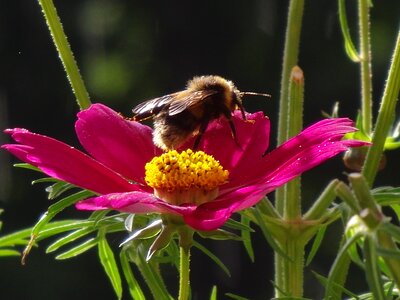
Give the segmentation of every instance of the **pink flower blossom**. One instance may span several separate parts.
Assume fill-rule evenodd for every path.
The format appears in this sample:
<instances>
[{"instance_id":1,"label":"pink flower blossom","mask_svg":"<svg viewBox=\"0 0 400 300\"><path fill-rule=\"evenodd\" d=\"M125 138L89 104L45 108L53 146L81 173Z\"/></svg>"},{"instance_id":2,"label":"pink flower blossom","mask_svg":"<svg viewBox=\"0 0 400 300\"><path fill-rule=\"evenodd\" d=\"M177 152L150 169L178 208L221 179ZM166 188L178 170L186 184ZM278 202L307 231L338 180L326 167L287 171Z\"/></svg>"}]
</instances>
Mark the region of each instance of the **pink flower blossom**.
<instances>
[{"instance_id":1,"label":"pink flower blossom","mask_svg":"<svg viewBox=\"0 0 400 300\"><path fill-rule=\"evenodd\" d=\"M250 207L257 203L263 196L297 176L350 147L364 146L366 143L359 141L342 140L343 135L354 130L351 120L344 118L323 120L307 128L295 137L263 156L269 144L270 121L260 112L247 115L248 121L242 120L239 113L234 113L233 120L237 133L237 142L232 138L230 127L224 118L211 122L199 145L199 149L212 156L229 172L229 181L219 187L218 196L212 201L198 205L186 203L181 205L174 205L156 197L152 188L145 183L145 164L163 152L152 143L152 129L142 124L123 119L118 113L101 104L94 104L89 109L79 112L75 128L80 142L90 156L68 145L49 137L37 134L18 128L5 130L19 144L8 144L1 146L22 160L37 167L50 176L94 192L99 195L79 202L75 206L81 210L97 210L110 209L132 213L153 213L181 215L185 223L198 230L213 230L223 225L233 213ZM193 139L186 144L193 145Z\"/></svg>"}]
</instances>

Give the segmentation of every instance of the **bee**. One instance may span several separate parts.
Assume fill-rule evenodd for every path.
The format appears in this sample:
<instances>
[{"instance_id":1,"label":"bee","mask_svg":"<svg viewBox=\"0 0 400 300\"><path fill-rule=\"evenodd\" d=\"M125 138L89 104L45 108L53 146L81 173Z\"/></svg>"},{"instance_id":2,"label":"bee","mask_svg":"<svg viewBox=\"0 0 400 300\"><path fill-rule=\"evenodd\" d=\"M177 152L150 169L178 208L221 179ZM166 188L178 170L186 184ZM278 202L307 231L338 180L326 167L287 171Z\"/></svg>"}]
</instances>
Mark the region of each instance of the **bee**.
<instances>
[{"instance_id":1,"label":"bee","mask_svg":"<svg viewBox=\"0 0 400 300\"><path fill-rule=\"evenodd\" d=\"M232 121L232 112L236 109L240 109L243 120L246 120L245 110L242 103L242 95L257 95L270 97L270 95L250 92L240 92L232 82L219 76L210 75L208 76L199 76L189 80L185 90L180 91L157 98L146 101L138 105L132 110L133 114L132 120L137 121L142 121L151 118L154 120L154 125L153 140L155 145L166 151L179 148L184 143L191 137L197 135L193 147L195 150L199 146L202 136L207 129L209 122L222 116L226 118L229 124L233 138L236 140L236 132L235 127Z\"/></svg>"}]
</instances>

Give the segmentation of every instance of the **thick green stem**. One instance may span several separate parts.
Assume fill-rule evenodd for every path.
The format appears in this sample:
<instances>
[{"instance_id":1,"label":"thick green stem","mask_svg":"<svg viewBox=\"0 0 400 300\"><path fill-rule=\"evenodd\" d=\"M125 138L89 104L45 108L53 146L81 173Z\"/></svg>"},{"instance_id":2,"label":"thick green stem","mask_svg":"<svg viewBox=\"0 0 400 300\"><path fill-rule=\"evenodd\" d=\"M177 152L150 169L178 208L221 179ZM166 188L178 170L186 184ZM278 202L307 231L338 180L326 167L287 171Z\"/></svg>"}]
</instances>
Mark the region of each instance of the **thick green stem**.
<instances>
[{"instance_id":1,"label":"thick green stem","mask_svg":"<svg viewBox=\"0 0 400 300\"><path fill-rule=\"evenodd\" d=\"M294 238L292 239L288 239L286 245L286 252L292 260L284 259L284 266L286 273L285 281L284 290L289 296L294 297L299 297L299 298L303 296L304 266L304 257L305 253L304 248L304 243L300 239Z\"/></svg>"},{"instance_id":2,"label":"thick green stem","mask_svg":"<svg viewBox=\"0 0 400 300\"><path fill-rule=\"evenodd\" d=\"M91 102L90 101L89 96L81 76L76 62L59 18L56 9L52 0L38 0L41 7L54 43L65 70L80 109L84 109L90 106Z\"/></svg>"},{"instance_id":3,"label":"thick green stem","mask_svg":"<svg viewBox=\"0 0 400 300\"><path fill-rule=\"evenodd\" d=\"M288 102L290 73L293 67L298 64L298 57L300 45L300 40L304 6L304 0L291 0L289 6L287 23L284 48L282 72L281 80L279 112L277 143L279 145L283 143L288 137L288 114L289 106ZM284 266L284 258L277 254L275 254L275 282L279 288L284 285L286 274ZM275 192L275 198L276 208L279 214L283 215L285 204L285 189L281 188ZM279 289L276 289L276 296L278 297L283 296Z\"/></svg>"},{"instance_id":4,"label":"thick green stem","mask_svg":"<svg viewBox=\"0 0 400 300\"><path fill-rule=\"evenodd\" d=\"M277 144L279 145L288 139L288 123L289 103L288 99L289 95L289 81L292 68L297 65L298 59L302 21L303 16L304 0L291 0L289 7L287 26L285 37L285 41L283 59L280 94L278 127ZM281 188L276 190L276 207L279 213L283 214L284 189Z\"/></svg>"},{"instance_id":5,"label":"thick green stem","mask_svg":"<svg viewBox=\"0 0 400 300\"><path fill-rule=\"evenodd\" d=\"M400 31L399 31L394 52L393 54L392 61L382 100L373 136L372 141L372 145L368 150L362 173L371 187L375 179L376 175L384 148L384 144L390 128L393 123L395 115L395 110L400 88Z\"/></svg>"},{"instance_id":6,"label":"thick green stem","mask_svg":"<svg viewBox=\"0 0 400 300\"><path fill-rule=\"evenodd\" d=\"M358 11L359 9L359 24L360 46L360 51L359 56L361 60L360 62L361 72L361 102L362 122L363 130L368 134L370 134L372 129L372 79L371 62L370 39L369 2L369 0L359 0Z\"/></svg>"},{"instance_id":7,"label":"thick green stem","mask_svg":"<svg viewBox=\"0 0 400 300\"><path fill-rule=\"evenodd\" d=\"M304 78L303 71L297 66L292 68L290 80L288 99L289 105L289 114L287 131L288 131L287 137L289 138L298 134L301 130L303 126L303 113L304 91ZM301 218L301 177L299 176L286 184L285 189L284 218L287 220L293 220Z\"/></svg>"}]
</instances>

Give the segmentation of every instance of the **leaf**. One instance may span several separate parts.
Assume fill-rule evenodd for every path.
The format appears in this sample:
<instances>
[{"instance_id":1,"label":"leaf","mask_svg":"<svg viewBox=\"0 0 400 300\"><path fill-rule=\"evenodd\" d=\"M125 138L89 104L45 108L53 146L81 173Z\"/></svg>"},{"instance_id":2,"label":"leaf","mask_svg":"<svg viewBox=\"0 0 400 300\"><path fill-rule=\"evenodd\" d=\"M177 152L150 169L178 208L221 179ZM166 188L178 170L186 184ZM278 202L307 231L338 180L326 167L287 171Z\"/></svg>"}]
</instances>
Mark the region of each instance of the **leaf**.
<instances>
[{"instance_id":1,"label":"leaf","mask_svg":"<svg viewBox=\"0 0 400 300\"><path fill-rule=\"evenodd\" d=\"M75 187L74 185L61 181L59 182L57 182L51 186L47 187L46 190L49 194L48 195L48 199L51 200L55 199L63 193Z\"/></svg>"},{"instance_id":2,"label":"leaf","mask_svg":"<svg viewBox=\"0 0 400 300\"><path fill-rule=\"evenodd\" d=\"M347 20L347 16L345 4L345 0L340 0L338 1L339 7L339 17L340 25L343 37L344 38L345 48L347 54L350 59L355 62L359 62L360 58L358 53L352 41L348 24Z\"/></svg>"},{"instance_id":3,"label":"leaf","mask_svg":"<svg viewBox=\"0 0 400 300\"><path fill-rule=\"evenodd\" d=\"M268 230L268 229L264 223L264 222L261 215L256 207L254 211L254 214L257 220L258 225L261 229L264 236L268 243L273 249L273 250L284 258L290 261L292 261L292 260L280 247Z\"/></svg>"},{"instance_id":4,"label":"leaf","mask_svg":"<svg viewBox=\"0 0 400 300\"><path fill-rule=\"evenodd\" d=\"M98 254L102 265L113 287L118 299L121 299L122 295L122 284L120 275L113 252L110 247L106 239L105 230L99 230L98 241Z\"/></svg>"},{"instance_id":5,"label":"leaf","mask_svg":"<svg viewBox=\"0 0 400 300\"><path fill-rule=\"evenodd\" d=\"M336 274L341 271L342 263L346 258L348 254L348 249L353 245L363 236L361 233L357 233L350 238L346 240L345 244L341 247L330 270L328 279L326 283L325 291L325 295L324 299L331 299L331 298L335 299L335 292L333 288L335 283L333 280L336 278Z\"/></svg>"},{"instance_id":6,"label":"leaf","mask_svg":"<svg viewBox=\"0 0 400 300\"><path fill-rule=\"evenodd\" d=\"M55 251L59 249L61 247L78 239L94 231L96 229L92 227L86 227L79 229L71 233L66 236L60 238L52 244L46 248L46 253L50 253Z\"/></svg>"},{"instance_id":7,"label":"leaf","mask_svg":"<svg viewBox=\"0 0 400 300\"><path fill-rule=\"evenodd\" d=\"M16 256L20 256L22 254L16 250L10 249L0 249L0 257Z\"/></svg>"},{"instance_id":8,"label":"leaf","mask_svg":"<svg viewBox=\"0 0 400 300\"><path fill-rule=\"evenodd\" d=\"M131 265L129 261L125 250L123 249L120 253L120 257L121 267L127 283L131 297L136 300L146 300L146 298L136 279L135 278L131 268Z\"/></svg>"},{"instance_id":9,"label":"leaf","mask_svg":"<svg viewBox=\"0 0 400 300\"><path fill-rule=\"evenodd\" d=\"M78 201L86 198L92 195L93 195L93 193L89 191L85 190L81 191L66 197L53 204L49 207L47 211L35 225L32 231L32 235L38 235L40 231L43 227L46 224L52 219L60 212L64 210L66 208L72 205Z\"/></svg>"},{"instance_id":10,"label":"leaf","mask_svg":"<svg viewBox=\"0 0 400 300\"><path fill-rule=\"evenodd\" d=\"M240 300L249 300L249 298L247 298L233 294L234 293L225 293L226 296L233 299Z\"/></svg>"},{"instance_id":11,"label":"leaf","mask_svg":"<svg viewBox=\"0 0 400 300\"><path fill-rule=\"evenodd\" d=\"M340 290L347 295L356 299L360 298L354 293L347 289L341 285L334 282L333 285L335 289L339 289ZM325 277L313 271L312 272L313 274L322 285L326 288L327 283L328 279ZM332 299L338 298L336 297L332 297ZM326 299L325 297L324 299Z\"/></svg>"},{"instance_id":12,"label":"leaf","mask_svg":"<svg viewBox=\"0 0 400 300\"><path fill-rule=\"evenodd\" d=\"M240 222L236 221L232 219L228 219L228 220L229 221L225 222L224 227L227 227L236 230L244 230L252 232L254 232L254 231L251 227L247 226L246 226Z\"/></svg>"},{"instance_id":13,"label":"leaf","mask_svg":"<svg viewBox=\"0 0 400 300\"><path fill-rule=\"evenodd\" d=\"M216 229L218 230L208 231L196 231L201 237L207 239L205 238L216 240L232 240L239 241L243 239L239 236L231 232L221 229Z\"/></svg>"},{"instance_id":14,"label":"leaf","mask_svg":"<svg viewBox=\"0 0 400 300\"><path fill-rule=\"evenodd\" d=\"M212 290L210 296L210 300L217 300L217 286L214 285L212 288Z\"/></svg>"},{"instance_id":15,"label":"leaf","mask_svg":"<svg viewBox=\"0 0 400 300\"><path fill-rule=\"evenodd\" d=\"M38 168L34 166L27 163L16 163L18 164L14 164L13 166L19 168L27 169L37 171L42 173L42 171Z\"/></svg>"},{"instance_id":16,"label":"leaf","mask_svg":"<svg viewBox=\"0 0 400 300\"><path fill-rule=\"evenodd\" d=\"M382 230L388 233L394 239L398 242L400 242L400 229L399 227L392 224L388 222L384 222L381 226L381 230Z\"/></svg>"},{"instance_id":17,"label":"leaf","mask_svg":"<svg viewBox=\"0 0 400 300\"><path fill-rule=\"evenodd\" d=\"M193 246L200 250L201 251L214 261L230 278L231 275L229 270L221 260L209 250L199 243L195 241L193 241Z\"/></svg>"},{"instance_id":18,"label":"leaf","mask_svg":"<svg viewBox=\"0 0 400 300\"><path fill-rule=\"evenodd\" d=\"M84 242L56 256L57 261L58 260L63 260L78 256L79 255L89 250L98 244L98 239L96 238L90 238Z\"/></svg>"},{"instance_id":19,"label":"leaf","mask_svg":"<svg viewBox=\"0 0 400 300\"><path fill-rule=\"evenodd\" d=\"M365 267L365 272L368 284L371 291L373 295L375 300L385 300L385 294L383 288L382 276L377 263L377 255L374 242L370 236L365 237L364 245Z\"/></svg>"},{"instance_id":20,"label":"leaf","mask_svg":"<svg viewBox=\"0 0 400 300\"><path fill-rule=\"evenodd\" d=\"M252 244L250 232L248 231L241 231L241 234L244 246L249 257L252 263L255 259L254 256L254 252ZM250 227L250 219L247 217L243 215L241 215L241 223L248 227Z\"/></svg>"},{"instance_id":21,"label":"leaf","mask_svg":"<svg viewBox=\"0 0 400 300\"><path fill-rule=\"evenodd\" d=\"M313 243L309 254L306 261L305 265L308 266L312 261L320 246L326 231L327 227L326 225L320 227L317 233Z\"/></svg>"}]
</instances>

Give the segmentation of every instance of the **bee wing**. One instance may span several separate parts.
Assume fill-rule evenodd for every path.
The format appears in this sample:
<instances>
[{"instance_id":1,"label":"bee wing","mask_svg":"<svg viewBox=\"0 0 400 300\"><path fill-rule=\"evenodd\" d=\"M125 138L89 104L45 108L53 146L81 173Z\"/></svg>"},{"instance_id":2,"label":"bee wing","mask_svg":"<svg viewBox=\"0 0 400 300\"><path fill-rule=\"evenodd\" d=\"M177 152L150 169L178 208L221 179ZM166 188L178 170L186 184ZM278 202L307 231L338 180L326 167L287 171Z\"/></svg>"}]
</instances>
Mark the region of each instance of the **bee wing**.
<instances>
[{"instance_id":1,"label":"bee wing","mask_svg":"<svg viewBox=\"0 0 400 300\"><path fill-rule=\"evenodd\" d=\"M152 99L141 103L134 108L132 109L133 115L134 113L133 119L138 121L143 120L159 113L162 109L173 101L176 97L179 92L177 93L169 94L164 96Z\"/></svg>"},{"instance_id":2,"label":"bee wing","mask_svg":"<svg viewBox=\"0 0 400 300\"><path fill-rule=\"evenodd\" d=\"M218 93L218 91L210 90L201 90L199 91L183 93L182 93L175 98L171 103L168 110L168 115L172 116L180 113L186 109L199 104L207 98L214 94Z\"/></svg>"}]
</instances>

